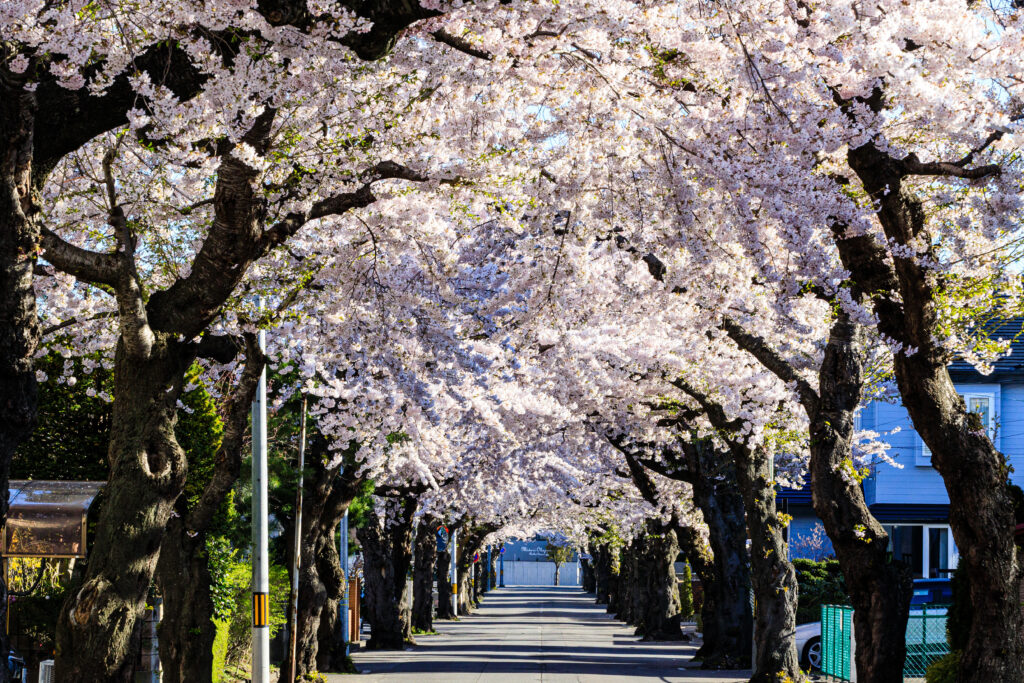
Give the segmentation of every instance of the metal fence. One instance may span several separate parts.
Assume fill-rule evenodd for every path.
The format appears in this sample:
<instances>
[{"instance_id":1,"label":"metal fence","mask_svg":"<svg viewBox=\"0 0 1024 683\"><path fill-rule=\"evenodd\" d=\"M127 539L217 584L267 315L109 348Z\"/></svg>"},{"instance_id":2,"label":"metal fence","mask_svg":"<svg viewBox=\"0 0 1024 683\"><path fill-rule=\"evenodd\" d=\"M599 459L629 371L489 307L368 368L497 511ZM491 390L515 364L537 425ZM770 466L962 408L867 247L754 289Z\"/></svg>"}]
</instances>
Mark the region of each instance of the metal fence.
<instances>
[{"instance_id":1,"label":"metal fence","mask_svg":"<svg viewBox=\"0 0 1024 683\"><path fill-rule=\"evenodd\" d=\"M852 658L853 654L853 608L849 606L837 605L821 605L821 633L822 673L844 681L851 681L853 670Z\"/></svg>"},{"instance_id":2,"label":"metal fence","mask_svg":"<svg viewBox=\"0 0 1024 683\"><path fill-rule=\"evenodd\" d=\"M914 606L908 620L906 638L907 655L904 667L904 681L924 681L925 670L936 660L948 653L949 649L946 634L947 606L941 605ZM821 634L822 672L833 680L846 681L857 681L854 662L856 647L853 629L853 607L844 605L822 605L821 610Z\"/></svg>"},{"instance_id":3,"label":"metal fence","mask_svg":"<svg viewBox=\"0 0 1024 683\"><path fill-rule=\"evenodd\" d=\"M908 620L906 640L907 656L904 667L904 680L924 680L925 672L929 665L949 652L949 647L946 634L947 606L929 605L920 609L914 608Z\"/></svg>"}]
</instances>

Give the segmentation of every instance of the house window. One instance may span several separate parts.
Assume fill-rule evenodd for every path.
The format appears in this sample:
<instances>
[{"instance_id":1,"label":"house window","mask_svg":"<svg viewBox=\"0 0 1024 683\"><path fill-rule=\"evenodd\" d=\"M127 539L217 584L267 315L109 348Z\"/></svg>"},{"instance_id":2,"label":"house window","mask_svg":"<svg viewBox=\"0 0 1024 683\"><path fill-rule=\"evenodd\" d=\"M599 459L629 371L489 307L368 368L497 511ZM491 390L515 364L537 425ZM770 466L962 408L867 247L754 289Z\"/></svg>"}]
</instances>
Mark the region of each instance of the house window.
<instances>
[{"instance_id":1,"label":"house window","mask_svg":"<svg viewBox=\"0 0 1024 683\"><path fill-rule=\"evenodd\" d=\"M902 561L911 568L914 578L944 578L950 576L958 561L958 553L948 525L887 525L885 528L890 538L889 551L893 553L894 559Z\"/></svg>"},{"instance_id":2,"label":"house window","mask_svg":"<svg viewBox=\"0 0 1024 683\"><path fill-rule=\"evenodd\" d=\"M995 414L994 408L995 400L994 393L973 393L962 393L961 395L969 412L978 413L981 417L981 422L986 428L989 438L995 443L996 437ZM931 451L920 438L920 451L916 454L915 465L931 467Z\"/></svg>"}]
</instances>

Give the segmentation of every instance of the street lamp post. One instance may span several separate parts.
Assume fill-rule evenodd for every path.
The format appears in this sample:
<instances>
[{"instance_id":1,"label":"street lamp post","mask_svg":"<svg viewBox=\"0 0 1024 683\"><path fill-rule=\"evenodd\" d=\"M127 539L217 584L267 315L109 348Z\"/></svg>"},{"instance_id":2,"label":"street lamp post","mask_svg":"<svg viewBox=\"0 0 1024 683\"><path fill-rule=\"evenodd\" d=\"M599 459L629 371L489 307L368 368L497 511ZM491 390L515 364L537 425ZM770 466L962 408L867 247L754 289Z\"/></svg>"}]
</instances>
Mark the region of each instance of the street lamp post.
<instances>
[{"instance_id":1,"label":"street lamp post","mask_svg":"<svg viewBox=\"0 0 1024 683\"><path fill-rule=\"evenodd\" d=\"M260 377L252 407L252 587L253 616L252 627L252 683L270 683L269 630L268 519L266 397L266 369L264 368ZM263 353L266 349L266 332L261 329L258 333L258 346ZM262 299L258 305L262 309Z\"/></svg>"},{"instance_id":2,"label":"street lamp post","mask_svg":"<svg viewBox=\"0 0 1024 683\"><path fill-rule=\"evenodd\" d=\"M339 605L339 614L341 621L342 640L345 648L345 656L349 657L349 643L350 639L349 626L349 593L350 585L348 547L348 513L347 509L340 523L341 537L340 541L339 554L343 571L344 583L341 599Z\"/></svg>"},{"instance_id":3,"label":"street lamp post","mask_svg":"<svg viewBox=\"0 0 1024 683\"><path fill-rule=\"evenodd\" d=\"M452 530L450 535L451 571L451 588L453 604L453 612L457 617L459 612L458 595L457 555L457 530Z\"/></svg>"}]
</instances>

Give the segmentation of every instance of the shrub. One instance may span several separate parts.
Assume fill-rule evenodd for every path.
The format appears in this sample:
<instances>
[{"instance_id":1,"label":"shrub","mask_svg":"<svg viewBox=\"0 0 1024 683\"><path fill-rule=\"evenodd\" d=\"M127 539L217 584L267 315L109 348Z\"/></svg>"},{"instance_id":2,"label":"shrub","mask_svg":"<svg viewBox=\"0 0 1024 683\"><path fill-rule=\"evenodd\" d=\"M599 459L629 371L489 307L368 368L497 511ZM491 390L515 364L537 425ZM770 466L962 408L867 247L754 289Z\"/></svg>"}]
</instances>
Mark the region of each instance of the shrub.
<instances>
[{"instance_id":1,"label":"shrub","mask_svg":"<svg viewBox=\"0 0 1024 683\"><path fill-rule=\"evenodd\" d=\"M953 650L941 658L933 662L927 669L925 673L925 679L926 683L955 683L957 676L961 654L960 650Z\"/></svg>"},{"instance_id":2,"label":"shrub","mask_svg":"<svg viewBox=\"0 0 1024 683\"><path fill-rule=\"evenodd\" d=\"M692 571L689 562L685 562L682 578L679 584L680 612L684 620L690 619L694 614L694 599L692 581Z\"/></svg>"},{"instance_id":3,"label":"shrub","mask_svg":"<svg viewBox=\"0 0 1024 683\"><path fill-rule=\"evenodd\" d=\"M817 562L802 558L793 560L793 564L796 569L799 593L798 598L797 623L806 623L820 620L820 607L825 604L842 604L849 603L844 580L840 570L838 561L833 559Z\"/></svg>"}]
</instances>

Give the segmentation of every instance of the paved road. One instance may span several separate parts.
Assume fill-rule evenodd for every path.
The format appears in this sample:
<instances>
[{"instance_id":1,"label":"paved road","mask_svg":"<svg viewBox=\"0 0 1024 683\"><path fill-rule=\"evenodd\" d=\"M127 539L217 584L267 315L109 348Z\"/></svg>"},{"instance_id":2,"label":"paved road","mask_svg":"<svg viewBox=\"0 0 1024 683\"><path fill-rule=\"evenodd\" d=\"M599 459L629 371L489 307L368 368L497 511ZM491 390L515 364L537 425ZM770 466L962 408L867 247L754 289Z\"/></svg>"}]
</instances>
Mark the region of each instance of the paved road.
<instances>
[{"instance_id":1,"label":"paved road","mask_svg":"<svg viewBox=\"0 0 1024 683\"><path fill-rule=\"evenodd\" d=\"M709 672L684 666L697 647L686 643L640 643L629 628L611 618L578 588L510 587L488 593L480 609L456 622L435 622L439 635L417 637L418 646L402 652L358 652L353 656L359 670L365 674L359 680L417 683L555 682L672 681L729 683L747 681L749 671ZM348 683L352 678L328 677L332 683Z\"/></svg>"}]
</instances>

